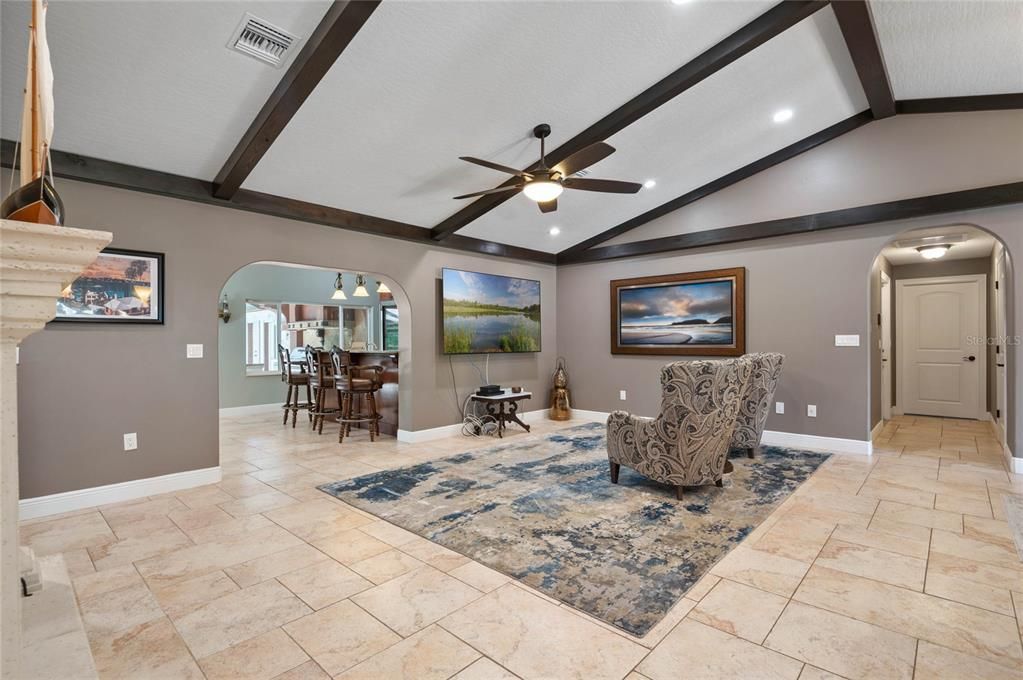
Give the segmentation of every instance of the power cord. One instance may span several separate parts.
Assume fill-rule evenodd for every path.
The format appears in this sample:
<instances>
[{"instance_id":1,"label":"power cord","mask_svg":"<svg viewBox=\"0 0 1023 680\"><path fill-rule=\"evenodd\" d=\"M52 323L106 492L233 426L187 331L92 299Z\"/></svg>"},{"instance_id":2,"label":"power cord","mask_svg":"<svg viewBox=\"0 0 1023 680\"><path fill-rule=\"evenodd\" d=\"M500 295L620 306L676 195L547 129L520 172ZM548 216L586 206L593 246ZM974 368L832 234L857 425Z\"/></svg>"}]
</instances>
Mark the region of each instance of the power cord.
<instances>
[{"instance_id":1,"label":"power cord","mask_svg":"<svg viewBox=\"0 0 1023 680\"><path fill-rule=\"evenodd\" d=\"M497 435L498 425L497 420L491 415L478 413L479 403L472 400L472 392L461 403L459 411L462 421L462 435L474 437L493 436ZM449 354L449 367L452 379L452 388L455 399L456 408L458 408L459 398L452 356ZM485 373L481 371L474 361L470 357L469 362L476 370L484 384L488 384L489 370L489 353L486 358ZM471 414L469 410L471 405L472 409Z\"/></svg>"}]
</instances>

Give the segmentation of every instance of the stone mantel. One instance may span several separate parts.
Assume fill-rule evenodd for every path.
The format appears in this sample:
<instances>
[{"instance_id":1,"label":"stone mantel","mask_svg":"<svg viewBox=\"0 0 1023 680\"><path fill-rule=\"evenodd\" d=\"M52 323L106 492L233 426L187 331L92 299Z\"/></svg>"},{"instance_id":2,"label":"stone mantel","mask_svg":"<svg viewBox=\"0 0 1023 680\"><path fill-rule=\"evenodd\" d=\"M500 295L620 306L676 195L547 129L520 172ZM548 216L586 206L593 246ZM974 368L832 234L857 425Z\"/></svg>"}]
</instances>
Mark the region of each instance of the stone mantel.
<instances>
[{"instance_id":1,"label":"stone mantel","mask_svg":"<svg viewBox=\"0 0 1023 680\"><path fill-rule=\"evenodd\" d=\"M18 542L18 476L16 346L21 340L40 329L55 316L56 302L64 288L95 260L98 254L112 239L112 233L43 225L0 219L0 407L2 414L0 421L0 677L17 678L17 666L20 655L21 609Z\"/></svg>"}]
</instances>

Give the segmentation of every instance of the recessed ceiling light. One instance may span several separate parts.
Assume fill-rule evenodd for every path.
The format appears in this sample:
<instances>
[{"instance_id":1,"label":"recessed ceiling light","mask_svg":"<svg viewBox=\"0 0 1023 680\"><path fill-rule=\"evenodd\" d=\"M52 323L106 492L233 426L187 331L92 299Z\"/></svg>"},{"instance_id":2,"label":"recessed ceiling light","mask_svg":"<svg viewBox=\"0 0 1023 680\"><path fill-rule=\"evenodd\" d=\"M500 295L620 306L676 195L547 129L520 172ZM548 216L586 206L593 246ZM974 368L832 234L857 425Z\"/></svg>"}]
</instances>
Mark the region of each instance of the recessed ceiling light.
<instances>
[{"instance_id":1,"label":"recessed ceiling light","mask_svg":"<svg viewBox=\"0 0 1023 680\"><path fill-rule=\"evenodd\" d=\"M552 226L549 230L549 234L552 236L556 236L560 234L560 228L556 226Z\"/></svg>"},{"instance_id":2,"label":"recessed ceiling light","mask_svg":"<svg viewBox=\"0 0 1023 680\"><path fill-rule=\"evenodd\" d=\"M655 187L657 183L654 179L649 179L643 183L643 187L649 189Z\"/></svg>"},{"instance_id":3,"label":"recessed ceiling light","mask_svg":"<svg viewBox=\"0 0 1023 680\"><path fill-rule=\"evenodd\" d=\"M774 113L773 118L774 123L782 123L787 121L791 119L794 115L792 109L782 109Z\"/></svg>"},{"instance_id":4,"label":"recessed ceiling light","mask_svg":"<svg viewBox=\"0 0 1023 680\"><path fill-rule=\"evenodd\" d=\"M670 0L671 4L676 5L682 5L687 4L691 1L689 0Z\"/></svg>"}]
</instances>

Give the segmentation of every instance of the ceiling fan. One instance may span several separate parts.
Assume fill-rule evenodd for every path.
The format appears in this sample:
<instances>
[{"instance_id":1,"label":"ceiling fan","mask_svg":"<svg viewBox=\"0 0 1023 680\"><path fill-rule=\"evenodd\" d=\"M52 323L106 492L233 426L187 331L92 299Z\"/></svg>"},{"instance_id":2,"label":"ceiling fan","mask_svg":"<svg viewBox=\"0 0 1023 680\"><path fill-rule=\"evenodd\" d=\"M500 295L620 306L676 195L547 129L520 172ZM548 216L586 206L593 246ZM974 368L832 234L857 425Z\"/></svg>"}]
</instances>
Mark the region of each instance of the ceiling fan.
<instances>
[{"instance_id":1,"label":"ceiling fan","mask_svg":"<svg viewBox=\"0 0 1023 680\"><path fill-rule=\"evenodd\" d=\"M600 192L629 194L638 193L643 184L623 181L577 177L573 175L607 157L615 151L613 147L603 142L594 143L571 155L551 168L547 167L545 159L545 138L550 135L551 129L549 124L539 124L532 131L542 144L538 170L524 171L477 158L466 156L458 157L462 160L513 175L521 179L514 184L457 196L455 200L511 191L521 191L529 198L538 203L541 213L557 211L557 200L564 188Z\"/></svg>"}]
</instances>

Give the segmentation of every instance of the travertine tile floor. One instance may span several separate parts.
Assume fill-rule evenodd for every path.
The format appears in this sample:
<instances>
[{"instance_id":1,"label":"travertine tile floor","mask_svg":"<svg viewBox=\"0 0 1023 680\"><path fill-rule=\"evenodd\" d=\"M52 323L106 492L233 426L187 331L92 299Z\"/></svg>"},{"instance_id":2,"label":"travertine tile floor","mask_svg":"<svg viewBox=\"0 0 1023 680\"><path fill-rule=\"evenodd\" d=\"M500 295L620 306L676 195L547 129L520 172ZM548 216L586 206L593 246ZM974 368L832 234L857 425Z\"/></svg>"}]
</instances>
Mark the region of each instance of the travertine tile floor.
<instances>
[{"instance_id":1,"label":"travertine tile floor","mask_svg":"<svg viewBox=\"0 0 1023 680\"><path fill-rule=\"evenodd\" d=\"M885 426L872 457L836 455L681 600L666 619L643 639L634 639L478 564L315 491L315 484L495 443L457 438L420 445L365 441L362 435L338 448L333 435L280 427L275 414L222 419L222 484L24 523L23 538L41 554L62 552L67 560L97 667L104 678L374 678L586 678L670 679L681 678L1023 678L1019 615L1023 606L1023 571L1002 512L1002 494L1023 491L1023 478L1008 474L988 423L900 416ZM565 425L543 422L534 434Z\"/></svg>"}]
</instances>

